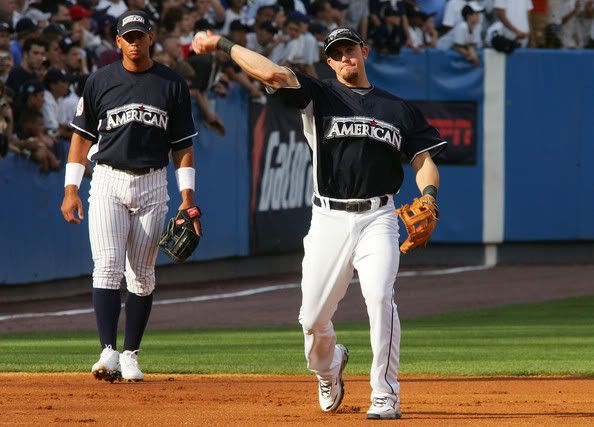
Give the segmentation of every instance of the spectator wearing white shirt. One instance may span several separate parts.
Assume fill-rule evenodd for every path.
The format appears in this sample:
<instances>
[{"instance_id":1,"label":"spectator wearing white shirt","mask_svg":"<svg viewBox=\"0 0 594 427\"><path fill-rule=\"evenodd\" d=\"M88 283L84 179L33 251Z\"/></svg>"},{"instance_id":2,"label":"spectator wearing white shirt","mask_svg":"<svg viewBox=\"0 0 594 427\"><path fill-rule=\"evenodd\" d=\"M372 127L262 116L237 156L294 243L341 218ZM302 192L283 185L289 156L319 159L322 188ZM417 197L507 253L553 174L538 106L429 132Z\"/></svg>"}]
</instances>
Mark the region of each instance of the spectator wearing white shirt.
<instances>
[{"instance_id":1,"label":"spectator wearing white shirt","mask_svg":"<svg viewBox=\"0 0 594 427\"><path fill-rule=\"evenodd\" d=\"M64 139L69 139L72 135L72 131L66 126L60 123L60 109L59 104L61 99L69 94L69 86L70 80L60 69L49 69L44 78L45 91L44 92L44 101L42 109L44 128L49 135Z\"/></svg>"},{"instance_id":2,"label":"spectator wearing white shirt","mask_svg":"<svg viewBox=\"0 0 594 427\"><path fill-rule=\"evenodd\" d=\"M229 30L230 23L236 20L240 20L242 22L247 22L247 17L246 0L229 0L229 6L225 12L225 21L220 33L224 35L228 35Z\"/></svg>"},{"instance_id":3,"label":"spectator wearing white shirt","mask_svg":"<svg viewBox=\"0 0 594 427\"><path fill-rule=\"evenodd\" d=\"M437 45L438 49L447 50L452 49L461 54L467 60L477 67L481 65L476 49L482 47L479 22L480 22L480 14L471 6L467 4L462 10L463 21L457 24L455 28L451 30L439 39Z\"/></svg>"},{"instance_id":4,"label":"spectator wearing white shirt","mask_svg":"<svg viewBox=\"0 0 594 427\"><path fill-rule=\"evenodd\" d=\"M586 44L586 40L583 40L580 30L578 17L581 11L581 4L579 0L568 0L560 1L549 2L549 14L548 18L550 35L558 38L560 47L567 48L575 48L582 47Z\"/></svg>"},{"instance_id":5,"label":"spectator wearing white shirt","mask_svg":"<svg viewBox=\"0 0 594 427\"><path fill-rule=\"evenodd\" d=\"M277 33L277 28L273 25L272 21L263 21L256 26L254 32L250 32L246 36L247 41L246 48L268 57L275 46L281 41L279 36L275 40L275 36Z\"/></svg>"},{"instance_id":6,"label":"spectator wearing white shirt","mask_svg":"<svg viewBox=\"0 0 594 427\"><path fill-rule=\"evenodd\" d=\"M123 0L101 0L96 7L97 10L105 9L105 13L117 18L122 14L128 10L128 6L126 4Z\"/></svg>"},{"instance_id":7,"label":"spectator wearing white shirt","mask_svg":"<svg viewBox=\"0 0 594 427\"><path fill-rule=\"evenodd\" d=\"M497 16L504 26L504 37L511 39L515 39L520 43L522 47L535 47L535 41L530 22L530 12L533 8L532 0L495 0L494 6Z\"/></svg>"}]
</instances>

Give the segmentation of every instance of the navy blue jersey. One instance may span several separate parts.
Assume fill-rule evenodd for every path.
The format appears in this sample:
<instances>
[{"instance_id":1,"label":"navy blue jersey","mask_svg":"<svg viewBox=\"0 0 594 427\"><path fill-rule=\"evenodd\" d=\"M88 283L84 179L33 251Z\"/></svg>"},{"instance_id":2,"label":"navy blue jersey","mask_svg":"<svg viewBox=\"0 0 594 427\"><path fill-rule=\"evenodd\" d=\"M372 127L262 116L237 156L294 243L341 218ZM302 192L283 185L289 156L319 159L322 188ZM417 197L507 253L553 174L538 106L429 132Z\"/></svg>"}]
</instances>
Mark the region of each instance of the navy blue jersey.
<instances>
[{"instance_id":1,"label":"navy blue jersey","mask_svg":"<svg viewBox=\"0 0 594 427\"><path fill-rule=\"evenodd\" d=\"M437 130L429 125L419 110L402 99L376 87L362 95L334 80L321 81L297 72L300 88L284 88L276 91L286 102L302 110L304 132L311 150L314 170L314 190L318 195L339 199L360 199L396 193L403 182L403 170L401 164L401 151L411 161L420 153L427 151L433 156L446 147L447 142L442 139Z\"/></svg>"},{"instance_id":2,"label":"navy blue jersey","mask_svg":"<svg viewBox=\"0 0 594 427\"><path fill-rule=\"evenodd\" d=\"M94 72L87 81L72 124L74 132L93 143L88 157L92 160L122 169L151 167L158 168L165 167L169 161L169 152L186 148L192 146L192 137L197 134L191 114L191 107L189 90L183 78L163 64L155 63L149 70L139 73L133 73L125 70L120 60Z\"/></svg>"}]
</instances>

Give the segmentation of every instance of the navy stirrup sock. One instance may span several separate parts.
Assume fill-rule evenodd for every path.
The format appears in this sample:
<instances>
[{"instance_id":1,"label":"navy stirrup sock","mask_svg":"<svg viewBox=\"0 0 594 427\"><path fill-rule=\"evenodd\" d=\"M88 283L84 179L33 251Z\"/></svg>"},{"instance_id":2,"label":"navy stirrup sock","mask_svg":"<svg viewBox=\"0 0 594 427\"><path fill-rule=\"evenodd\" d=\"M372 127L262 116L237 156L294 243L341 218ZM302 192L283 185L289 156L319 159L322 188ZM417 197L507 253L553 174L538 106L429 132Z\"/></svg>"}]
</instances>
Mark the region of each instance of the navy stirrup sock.
<instances>
[{"instance_id":1,"label":"navy stirrup sock","mask_svg":"<svg viewBox=\"0 0 594 427\"><path fill-rule=\"evenodd\" d=\"M102 348L111 345L114 350L116 350L117 338L117 329L121 306L121 298L119 290L93 288L93 293L92 297L96 318L97 327Z\"/></svg>"},{"instance_id":2,"label":"navy stirrup sock","mask_svg":"<svg viewBox=\"0 0 594 427\"><path fill-rule=\"evenodd\" d=\"M125 337L123 350L133 351L138 350L151 312L153 297L153 293L147 296L139 296L129 292L128 295L125 306L126 314Z\"/></svg>"}]
</instances>

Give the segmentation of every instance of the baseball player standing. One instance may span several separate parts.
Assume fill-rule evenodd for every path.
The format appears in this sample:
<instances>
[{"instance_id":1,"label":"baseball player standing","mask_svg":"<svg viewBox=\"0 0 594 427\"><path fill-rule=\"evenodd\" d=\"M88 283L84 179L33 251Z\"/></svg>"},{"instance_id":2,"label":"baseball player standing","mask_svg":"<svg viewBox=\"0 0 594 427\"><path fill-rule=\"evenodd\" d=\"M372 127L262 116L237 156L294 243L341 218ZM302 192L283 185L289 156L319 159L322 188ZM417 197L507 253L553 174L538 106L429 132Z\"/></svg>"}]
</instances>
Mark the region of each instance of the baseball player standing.
<instances>
[{"instance_id":1,"label":"baseball player standing","mask_svg":"<svg viewBox=\"0 0 594 427\"><path fill-rule=\"evenodd\" d=\"M123 59L101 69L89 77L72 123L73 133L66 167L65 194L61 208L65 220L78 225L84 217L83 207L78 193L87 157L96 163L91 184L89 203L89 233L94 264L93 277L93 301L102 351L99 360L91 369L95 378L112 381L120 376L127 380L139 381L145 378L137 362L137 354L152 307L158 239L163 227L168 201L166 169L171 151L182 201L179 210L193 207L195 174L192 143L192 137L196 134L191 115L189 90L182 78L167 67L153 61L148 51L155 38L148 17L144 12L135 10L124 13L118 20L116 42L123 54ZM125 273L128 295L125 305L126 319L123 353L117 351L117 328L121 305L119 287ZM193 226L200 235L200 225L196 218Z\"/></svg>"},{"instance_id":2,"label":"baseball player standing","mask_svg":"<svg viewBox=\"0 0 594 427\"><path fill-rule=\"evenodd\" d=\"M325 41L326 61L336 74L336 80L321 81L277 65L260 55L217 35L197 33L193 41L193 49L198 53L207 53L219 49L229 53L234 61L249 75L259 80L291 104L302 110L303 130L312 152L314 189L312 220L304 245L302 288L302 302L299 319L304 331L307 366L318 378L319 401L322 411L334 411L340 406L344 393L342 374L348 359L348 351L344 345L338 344L331 320L353 276L353 270L357 269L370 320L370 331L373 356L370 377L372 390L367 419L400 418L399 385L397 378L399 363L400 326L394 296L394 284L399 265L398 226L392 195L398 191L403 179L403 171L400 160L401 151L407 156L415 173L418 188L434 202L439 184L438 170L431 158L447 145L417 109L403 100L368 83L364 62L370 51L358 34L348 28L338 28L331 32Z\"/></svg>"}]
</instances>

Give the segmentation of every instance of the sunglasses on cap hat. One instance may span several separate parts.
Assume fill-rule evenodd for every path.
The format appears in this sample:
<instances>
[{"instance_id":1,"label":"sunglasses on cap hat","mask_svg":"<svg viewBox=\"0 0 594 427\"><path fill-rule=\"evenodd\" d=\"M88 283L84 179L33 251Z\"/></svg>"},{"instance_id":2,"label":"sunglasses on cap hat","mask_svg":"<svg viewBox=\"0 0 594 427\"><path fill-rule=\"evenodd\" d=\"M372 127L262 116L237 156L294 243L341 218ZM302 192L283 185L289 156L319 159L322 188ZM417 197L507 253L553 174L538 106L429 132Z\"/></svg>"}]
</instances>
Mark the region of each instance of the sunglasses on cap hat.
<instances>
[{"instance_id":1,"label":"sunglasses on cap hat","mask_svg":"<svg viewBox=\"0 0 594 427\"><path fill-rule=\"evenodd\" d=\"M364 45L364 42L357 32L349 28L344 27L340 27L332 31L327 37L324 43L324 52L327 56L329 50L331 46L342 40L346 40L359 45Z\"/></svg>"}]
</instances>

